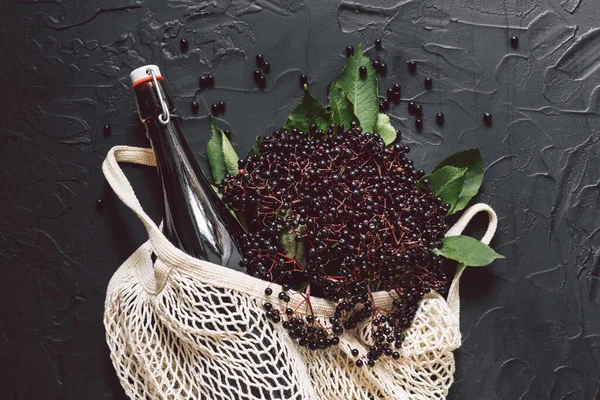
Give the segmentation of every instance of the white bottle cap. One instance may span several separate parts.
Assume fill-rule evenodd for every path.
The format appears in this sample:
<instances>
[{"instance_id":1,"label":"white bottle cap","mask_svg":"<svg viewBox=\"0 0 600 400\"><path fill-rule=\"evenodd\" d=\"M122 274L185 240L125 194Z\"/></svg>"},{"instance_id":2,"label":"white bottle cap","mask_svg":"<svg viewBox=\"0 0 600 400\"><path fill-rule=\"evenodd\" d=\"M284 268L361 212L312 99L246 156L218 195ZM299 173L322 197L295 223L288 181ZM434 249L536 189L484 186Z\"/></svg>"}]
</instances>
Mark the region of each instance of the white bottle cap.
<instances>
[{"instance_id":1,"label":"white bottle cap","mask_svg":"<svg viewBox=\"0 0 600 400\"><path fill-rule=\"evenodd\" d=\"M137 82L141 83L143 81L148 81L152 79L151 75L148 74L148 70L152 70L157 78L158 79L162 79L161 73L159 67L155 65L146 65L133 70L130 74L131 81L133 86L135 86Z\"/></svg>"}]
</instances>

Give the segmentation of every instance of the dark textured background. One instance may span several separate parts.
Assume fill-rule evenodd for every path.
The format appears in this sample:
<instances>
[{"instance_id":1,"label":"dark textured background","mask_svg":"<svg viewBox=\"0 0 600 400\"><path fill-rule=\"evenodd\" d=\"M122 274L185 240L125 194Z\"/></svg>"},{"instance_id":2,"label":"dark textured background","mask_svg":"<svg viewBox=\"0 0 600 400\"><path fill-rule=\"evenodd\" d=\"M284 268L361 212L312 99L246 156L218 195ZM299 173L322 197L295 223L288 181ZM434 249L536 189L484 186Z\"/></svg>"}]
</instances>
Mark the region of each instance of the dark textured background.
<instances>
[{"instance_id":1,"label":"dark textured background","mask_svg":"<svg viewBox=\"0 0 600 400\"><path fill-rule=\"evenodd\" d=\"M600 8L595 0L451 0L332 2L313 0L150 1L136 0L14 0L0 4L0 308L0 397L10 399L87 399L123 397L108 357L102 322L103 301L108 280L120 264L145 238L142 226L105 185L100 165L109 147L119 144L148 145L137 117L128 79L129 70L146 63L157 63L168 78L185 121L183 126L195 151L202 158L207 137L207 111L216 100L226 100L228 109L218 124L233 131L233 141L241 154L248 150L254 137L280 125L301 94L297 76L307 73L313 93L324 101L326 87L344 64L344 46L361 42L388 64L388 78L381 82L381 92L395 82L403 84L403 99L415 98L425 106L423 134L413 132L414 121L406 112L406 102L392 108L393 123L402 130L416 164L430 170L443 156L463 148L480 147L488 165L480 199L494 206L501 219L494 246L508 258L487 269L470 269L463 279L462 329L465 343L457 353L456 382L451 391L451 399L592 399L600 397L600 264L600 89ZM130 167L126 169L151 216L160 218L159 191L154 170ZM253 83L254 55L261 51L273 65L265 92L258 91ZM201 93L196 89L199 75L211 72L216 78L216 89ZM447 123L442 130L434 123L435 113L444 111ZM410 77L405 61L418 60L418 73ZM189 104L196 97L202 106L198 115L192 117ZM178 43L183 37L191 43L189 53L181 54ZM380 36L386 50L375 53L371 43ZM434 91L423 91L423 78L434 78ZM491 128L482 123L483 112L494 114ZM511 36L518 36L521 44L515 51L508 43ZM97 198L104 198L104 211L96 211ZM103 125L112 126L112 136L103 136Z\"/></svg>"}]
</instances>

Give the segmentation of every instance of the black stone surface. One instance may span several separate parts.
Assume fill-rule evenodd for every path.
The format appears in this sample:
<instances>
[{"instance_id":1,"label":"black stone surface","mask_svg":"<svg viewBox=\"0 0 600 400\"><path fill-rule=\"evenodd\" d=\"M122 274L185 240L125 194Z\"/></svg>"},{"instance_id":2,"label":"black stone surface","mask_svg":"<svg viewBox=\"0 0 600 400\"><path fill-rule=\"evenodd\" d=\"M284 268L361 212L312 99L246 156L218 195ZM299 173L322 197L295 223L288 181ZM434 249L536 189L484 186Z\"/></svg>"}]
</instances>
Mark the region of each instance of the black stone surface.
<instances>
[{"instance_id":1,"label":"black stone surface","mask_svg":"<svg viewBox=\"0 0 600 400\"><path fill-rule=\"evenodd\" d=\"M480 147L487 163L486 177L479 200L493 205L501 219L494 246L508 258L486 269L470 269L462 280L462 317L463 347L456 352L457 369L450 399L595 399L600 394L600 89L600 10L594 0L337 1L235 0L222 1L62 0L44 2L31 0L0 3L0 309L0 397L8 399L119 399L124 397L109 360L102 322L103 303L108 280L123 260L146 238L143 227L106 186L100 168L107 150L116 144L149 145L137 117L128 78L131 69L147 63L157 63L172 86L187 135L199 158L203 159L208 132L207 113L212 103L223 100L228 106L218 125L231 130L234 144L241 154L250 148L254 137L278 127L300 97L299 76L306 73L313 93L324 102L326 87L344 64L346 47L362 41L369 54L387 64L387 77L381 81L380 93L395 82L402 85L402 102L389 108L395 126L401 129L416 164L429 170L446 155L463 148ZM145 208L156 219L160 218L159 187L155 172L146 168L126 167ZM258 52L272 64L265 90L259 90L252 77ZM423 106L423 131L419 134L405 104L411 99ZM206 72L215 75L215 88L199 91L197 79ZM493 115L493 125L485 126L482 117L486 111ZM426 76L436 81L431 91L422 86ZM409 75L407 61L416 61L417 73ZM443 127L434 123L438 112L446 115ZM181 53L180 39L188 40L189 51ZM383 50L375 52L373 42L381 37ZM192 114L190 103L199 101L199 113ZM518 48L511 47L511 37L518 37Z\"/></svg>"}]
</instances>

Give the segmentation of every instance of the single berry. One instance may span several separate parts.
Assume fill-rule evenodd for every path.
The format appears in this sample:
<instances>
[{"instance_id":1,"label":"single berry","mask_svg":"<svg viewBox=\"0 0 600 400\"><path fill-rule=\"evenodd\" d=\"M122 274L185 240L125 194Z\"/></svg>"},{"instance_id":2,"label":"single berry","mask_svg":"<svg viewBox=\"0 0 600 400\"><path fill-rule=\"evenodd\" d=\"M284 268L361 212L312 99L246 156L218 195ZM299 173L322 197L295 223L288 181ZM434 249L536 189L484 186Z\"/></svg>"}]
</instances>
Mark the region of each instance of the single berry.
<instances>
[{"instance_id":1,"label":"single berry","mask_svg":"<svg viewBox=\"0 0 600 400\"><path fill-rule=\"evenodd\" d=\"M422 131L423 127L423 123L422 119L419 118L415 120L415 127L417 131Z\"/></svg>"},{"instance_id":2,"label":"single berry","mask_svg":"<svg viewBox=\"0 0 600 400\"><path fill-rule=\"evenodd\" d=\"M263 66L263 70L265 74L268 74L270 71L271 67L269 62L264 62Z\"/></svg>"},{"instance_id":3,"label":"single berry","mask_svg":"<svg viewBox=\"0 0 600 400\"><path fill-rule=\"evenodd\" d=\"M382 43L381 39L376 39L375 42L375 47L377 50L381 50L382 48Z\"/></svg>"},{"instance_id":4,"label":"single berry","mask_svg":"<svg viewBox=\"0 0 600 400\"><path fill-rule=\"evenodd\" d=\"M397 360L401 357L400 356L399 352L395 351L397 352L393 352L392 354L392 358L396 360Z\"/></svg>"},{"instance_id":5,"label":"single berry","mask_svg":"<svg viewBox=\"0 0 600 400\"><path fill-rule=\"evenodd\" d=\"M212 115L216 116L219 115L220 111L219 105L217 103L213 103L211 108L212 112Z\"/></svg>"},{"instance_id":6,"label":"single berry","mask_svg":"<svg viewBox=\"0 0 600 400\"><path fill-rule=\"evenodd\" d=\"M304 87L305 84L308 84L308 77L306 75L302 74L299 79L300 79L300 86L303 87Z\"/></svg>"},{"instance_id":7,"label":"single berry","mask_svg":"<svg viewBox=\"0 0 600 400\"><path fill-rule=\"evenodd\" d=\"M181 52L186 53L188 51L189 47L188 41L185 39L181 39L180 42L180 48Z\"/></svg>"},{"instance_id":8,"label":"single berry","mask_svg":"<svg viewBox=\"0 0 600 400\"><path fill-rule=\"evenodd\" d=\"M264 56L261 54L257 54L255 58L256 58L256 62L257 66L261 67L264 63Z\"/></svg>"},{"instance_id":9,"label":"single berry","mask_svg":"<svg viewBox=\"0 0 600 400\"><path fill-rule=\"evenodd\" d=\"M104 126L103 129L104 136L107 137L111 135L112 131L111 126L107 124L107 125Z\"/></svg>"},{"instance_id":10,"label":"single berry","mask_svg":"<svg viewBox=\"0 0 600 400\"><path fill-rule=\"evenodd\" d=\"M97 199L95 204L96 208L96 211L101 212L104 210L104 203L103 199L99 198L101 199Z\"/></svg>"},{"instance_id":11,"label":"single berry","mask_svg":"<svg viewBox=\"0 0 600 400\"><path fill-rule=\"evenodd\" d=\"M356 360L355 365L358 367L362 367L363 365L363 361L359 359L360 360Z\"/></svg>"},{"instance_id":12,"label":"single berry","mask_svg":"<svg viewBox=\"0 0 600 400\"><path fill-rule=\"evenodd\" d=\"M266 78L265 76L261 74L256 80L256 82L259 87L259 88L264 89L266 86Z\"/></svg>"},{"instance_id":13,"label":"single berry","mask_svg":"<svg viewBox=\"0 0 600 400\"><path fill-rule=\"evenodd\" d=\"M377 70L380 68L381 62L378 60L374 60L373 59L372 64L376 71Z\"/></svg>"},{"instance_id":14,"label":"single berry","mask_svg":"<svg viewBox=\"0 0 600 400\"><path fill-rule=\"evenodd\" d=\"M409 72L412 74L416 73L416 71L417 65L415 61L411 61L407 63Z\"/></svg>"},{"instance_id":15,"label":"single berry","mask_svg":"<svg viewBox=\"0 0 600 400\"><path fill-rule=\"evenodd\" d=\"M385 63L381 62L379 69L379 71L380 75L385 76L387 75L387 65Z\"/></svg>"},{"instance_id":16,"label":"single berry","mask_svg":"<svg viewBox=\"0 0 600 400\"><path fill-rule=\"evenodd\" d=\"M433 79L429 77L424 80L424 85L427 90L429 90L431 89L433 84L432 80Z\"/></svg>"},{"instance_id":17,"label":"single berry","mask_svg":"<svg viewBox=\"0 0 600 400\"><path fill-rule=\"evenodd\" d=\"M265 292L265 295L270 296L273 292L274 291L270 288L266 288L264 292Z\"/></svg>"},{"instance_id":18,"label":"single berry","mask_svg":"<svg viewBox=\"0 0 600 400\"><path fill-rule=\"evenodd\" d=\"M512 48L515 49L517 49L519 45L519 41L518 37L514 36L513 35L510 39L510 43Z\"/></svg>"},{"instance_id":19,"label":"single berry","mask_svg":"<svg viewBox=\"0 0 600 400\"><path fill-rule=\"evenodd\" d=\"M211 87L210 88L214 87L215 83L215 80L213 75L209 74L207 76L207 87Z\"/></svg>"},{"instance_id":20,"label":"single berry","mask_svg":"<svg viewBox=\"0 0 600 400\"><path fill-rule=\"evenodd\" d=\"M260 70L255 70L253 73L253 77L256 82L260 77L262 74Z\"/></svg>"},{"instance_id":21,"label":"single berry","mask_svg":"<svg viewBox=\"0 0 600 400\"><path fill-rule=\"evenodd\" d=\"M199 108L199 103L195 100L191 102L191 109L194 114L198 112Z\"/></svg>"},{"instance_id":22,"label":"single berry","mask_svg":"<svg viewBox=\"0 0 600 400\"><path fill-rule=\"evenodd\" d=\"M367 68L365 66L361 66L359 69L359 72L361 79L365 79L367 75Z\"/></svg>"},{"instance_id":23,"label":"single berry","mask_svg":"<svg viewBox=\"0 0 600 400\"><path fill-rule=\"evenodd\" d=\"M231 140L231 131L227 129L223 131L223 132L227 138Z\"/></svg>"},{"instance_id":24,"label":"single berry","mask_svg":"<svg viewBox=\"0 0 600 400\"><path fill-rule=\"evenodd\" d=\"M412 101L411 100L408 104L408 110L409 114L414 115L416 112L416 106L414 102Z\"/></svg>"},{"instance_id":25,"label":"single berry","mask_svg":"<svg viewBox=\"0 0 600 400\"><path fill-rule=\"evenodd\" d=\"M359 351L356 349L352 349L351 354L353 355L351 356L357 357L359 355Z\"/></svg>"},{"instance_id":26,"label":"single berry","mask_svg":"<svg viewBox=\"0 0 600 400\"><path fill-rule=\"evenodd\" d=\"M352 46L347 46L345 52L346 50L346 56L349 57L353 55L354 55L354 47Z\"/></svg>"},{"instance_id":27,"label":"single berry","mask_svg":"<svg viewBox=\"0 0 600 400\"><path fill-rule=\"evenodd\" d=\"M223 101L219 101L218 104L219 113L224 113L226 109L226 103Z\"/></svg>"},{"instance_id":28,"label":"single berry","mask_svg":"<svg viewBox=\"0 0 600 400\"><path fill-rule=\"evenodd\" d=\"M208 84L208 80L207 75L201 75L199 79L199 87L202 89L206 88Z\"/></svg>"},{"instance_id":29,"label":"single berry","mask_svg":"<svg viewBox=\"0 0 600 400\"><path fill-rule=\"evenodd\" d=\"M421 105L416 105L414 108L414 113L415 115L421 117L423 113L423 109Z\"/></svg>"},{"instance_id":30,"label":"single berry","mask_svg":"<svg viewBox=\"0 0 600 400\"><path fill-rule=\"evenodd\" d=\"M488 126L490 126L492 123L492 117L491 113L487 112L484 113L484 119L483 117L484 123Z\"/></svg>"},{"instance_id":31,"label":"single berry","mask_svg":"<svg viewBox=\"0 0 600 400\"><path fill-rule=\"evenodd\" d=\"M401 93L401 86L399 84L395 84L392 86L392 90L396 93Z\"/></svg>"},{"instance_id":32,"label":"single berry","mask_svg":"<svg viewBox=\"0 0 600 400\"><path fill-rule=\"evenodd\" d=\"M380 101L380 111L384 112L389 110L390 106L390 102L386 99L384 99Z\"/></svg>"},{"instance_id":33,"label":"single berry","mask_svg":"<svg viewBox=\"0 0 600 400\"><path fill-rule=\"evenodd\" d=\"M444 124L444 120L445 118L443 113L438 113L436 116L436 123L440 126L442 126Z\"/></svg>"}]
</instances>

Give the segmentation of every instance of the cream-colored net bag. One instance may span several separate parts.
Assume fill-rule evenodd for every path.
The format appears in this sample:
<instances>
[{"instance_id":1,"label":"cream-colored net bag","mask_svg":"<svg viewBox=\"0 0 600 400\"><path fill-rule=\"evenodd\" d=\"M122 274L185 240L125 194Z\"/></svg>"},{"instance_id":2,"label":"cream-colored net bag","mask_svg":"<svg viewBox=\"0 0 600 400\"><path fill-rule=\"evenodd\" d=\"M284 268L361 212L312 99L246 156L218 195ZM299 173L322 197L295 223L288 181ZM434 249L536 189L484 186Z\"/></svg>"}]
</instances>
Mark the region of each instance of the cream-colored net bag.
<instances>
[{"instance_id":1,"label":"cream-colored net bag","mask_svg":"<svg viewBox=\"0 0 600 400\"><path fill-rule=\"evenodd\" d=\"M459 318L459 270L451 285L447 301L434 291L426 295L407 334L398 361L387 356L371 368L354 366L350 350L357 349L364 355L369 345L369 324L364 323L353 331L346 330L340 337L340 344L325 350L312 351L295 343L281 325L268 322L262 307L267 298L263 292L269 284L275 294L281 291L280 287L236 271L193 258L173 246L143 210L130 184L118 165L119 161L155 166L155 158L151 149L117 146L110 151L103 165L105 177L120 199L137 214L147 228L149 239L127 259L112 277L107 292L104 321L113 364L127 395L136 399L294 399L298 400L395 399L444 399L453 380L455 365L452 351L461 345ZM478 204L468 209L447 235L459 235L476 212L485 211L490 217L489 227L481 242L489 243L497 226L496 214L488 205ZM326 325L335 308L334 303L311 297L314 316ZM392 297L386 292L376 292L373 297L378 306L391 308ZM292 307L300 302L301 296L290 291ZM158 256L153 266L151 258L152 251Z\"/></svg>"}]
</instances>

